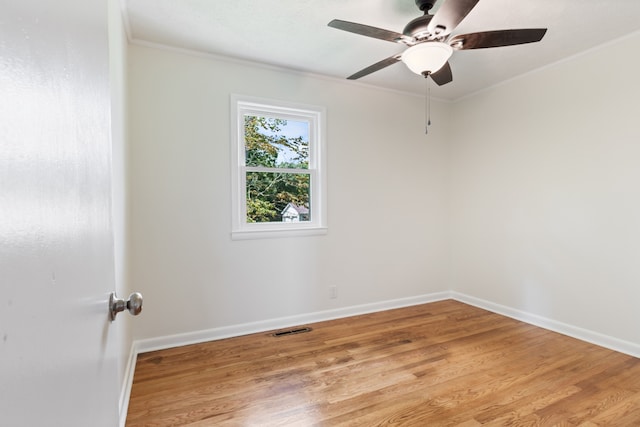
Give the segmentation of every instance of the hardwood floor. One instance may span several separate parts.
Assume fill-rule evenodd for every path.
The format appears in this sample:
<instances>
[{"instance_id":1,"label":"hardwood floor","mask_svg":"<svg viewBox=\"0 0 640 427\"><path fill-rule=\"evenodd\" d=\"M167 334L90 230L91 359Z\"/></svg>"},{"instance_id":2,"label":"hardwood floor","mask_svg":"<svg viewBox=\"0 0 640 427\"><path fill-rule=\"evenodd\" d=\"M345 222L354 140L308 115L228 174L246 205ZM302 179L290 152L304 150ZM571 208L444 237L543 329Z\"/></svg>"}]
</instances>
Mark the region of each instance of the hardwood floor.
<instances>
[{"instance_id":1,"label":"hardwood floor","mask_svg":"<svg viewBox=\"0 0 640 427\"><path fill-rule=\"evenodd\" d=\"M127 426L432 426L640 426L640 360L451 300L313 324L311 332L279 337L264 333L142 354L138 358L130 402Z\"/></svg>"}]
</instances>

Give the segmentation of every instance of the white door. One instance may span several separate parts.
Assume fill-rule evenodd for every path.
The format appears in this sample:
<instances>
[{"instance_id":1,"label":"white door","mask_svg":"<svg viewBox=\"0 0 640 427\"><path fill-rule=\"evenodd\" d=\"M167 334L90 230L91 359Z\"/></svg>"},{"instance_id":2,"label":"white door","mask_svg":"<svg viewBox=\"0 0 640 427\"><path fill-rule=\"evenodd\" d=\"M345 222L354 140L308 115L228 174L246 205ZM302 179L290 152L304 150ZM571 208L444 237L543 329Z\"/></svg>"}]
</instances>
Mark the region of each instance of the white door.
<instances>
[{"instance_id":1,"label":"white door","mask_svg":"<svg viewBox=\"0 0 640 427\"><path fill-rule=\"evenodd\" d=\"M109 294L114 288L113 240L110 216L110 171L109 76L106 0L0 0L0 426L118 426L118 389L115 330L108 319L107 303Z\"/></svg>"}]
</instances>

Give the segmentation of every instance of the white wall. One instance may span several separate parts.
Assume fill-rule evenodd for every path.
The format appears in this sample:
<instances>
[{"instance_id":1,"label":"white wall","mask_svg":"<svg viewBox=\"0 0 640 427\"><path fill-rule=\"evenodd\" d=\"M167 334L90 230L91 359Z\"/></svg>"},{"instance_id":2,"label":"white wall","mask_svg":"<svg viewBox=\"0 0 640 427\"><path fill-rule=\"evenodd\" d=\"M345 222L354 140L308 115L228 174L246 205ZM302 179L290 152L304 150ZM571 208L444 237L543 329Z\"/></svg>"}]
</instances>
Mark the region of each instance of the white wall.
<instances>
[{"instance_id":1,"label":"white wall","mask_svg":"<svg viewBox=\"0 0 640 427\"><path fill-rule=\"evenodd\" d=\"M514 80L457 103L454 109L456 120L452 129L451 208L452 288L457 291L496 303L620 339L640 343L640 311L637 306L640 298L640 128L638 121L640 106L640 57L634 53L640 49L640 35L636 34L585 54Z\"/></svg>"},{"instance_id":2,"label":"white wall","mask_svg":"<svg viewBox=\"0 0 640 427\"><path fill-rule=\"evenodd\" d=\"M446 210L448 105L434 102L430 136L424 136L424 98L339 81L140 46L130 46L129 67L130 90L132 254L131 260L133 284L145 295L145 309L135 324L135 336L139 339L182 333L429 294L448 289L447 214ZM328 236L242 241L231 241L229 97L233 93L325 106L328 113ZM298 248L289 264L284 264L279 251ZM338 299L330 299L329 286L338 286Z\"/></svg>"}]
</instances>

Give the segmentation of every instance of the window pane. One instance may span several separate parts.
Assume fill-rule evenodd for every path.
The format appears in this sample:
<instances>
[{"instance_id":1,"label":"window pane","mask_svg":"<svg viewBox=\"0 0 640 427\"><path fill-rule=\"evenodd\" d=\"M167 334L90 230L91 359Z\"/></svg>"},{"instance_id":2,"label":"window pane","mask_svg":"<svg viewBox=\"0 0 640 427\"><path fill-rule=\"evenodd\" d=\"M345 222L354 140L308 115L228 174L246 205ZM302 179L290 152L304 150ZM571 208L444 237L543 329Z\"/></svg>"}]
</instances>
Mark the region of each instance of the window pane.
<instances>
[{"instance_id":1,"label":"window pane","mask_svg":"<svg viewBox=\"0 0 640 427\"><path fill-rule=\"evenodd\" d=\"M246 172L246 183L247 223L278 222L299 222L310 221L310 174L259 172Z\"/></svg>"},{"instance_id":2,"label":"window pane","mask_svg":"<svg viewBox=\"0 0 640 427\"><path fill-rule=\"evenodd\" d=\"M245 160L247 166L255 166L302 169L308 169L309 141L309 123L304 121L287 120L260 116L245 115L244 119L245 133Z\"/></svg>"}]
</instances>

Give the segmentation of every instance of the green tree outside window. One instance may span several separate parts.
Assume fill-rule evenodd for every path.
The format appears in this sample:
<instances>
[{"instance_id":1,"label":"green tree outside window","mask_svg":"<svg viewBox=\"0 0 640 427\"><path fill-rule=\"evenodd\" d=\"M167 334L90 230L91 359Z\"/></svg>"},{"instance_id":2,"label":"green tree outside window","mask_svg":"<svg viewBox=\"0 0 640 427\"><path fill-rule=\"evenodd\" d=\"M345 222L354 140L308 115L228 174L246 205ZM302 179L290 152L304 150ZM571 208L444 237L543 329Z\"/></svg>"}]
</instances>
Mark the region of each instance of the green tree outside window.
<instances>
[{"instance_id":1,"label":"green tree outside window","mask_svg":"<svg viewBox=\"0 0 640 427\"><path fill-rule=\"evenodd\" d=\"M310 202L311 175L308 171L309 159L308 123L269 117L246 115L244 119L244 133L246 176L246 193L247 223L268 222L281 222L283 209L290 203L309 210ZM300 135L291 134L300 129ZM307 215L303 221L311 220Z\"/></svg>"}]
</instances>

